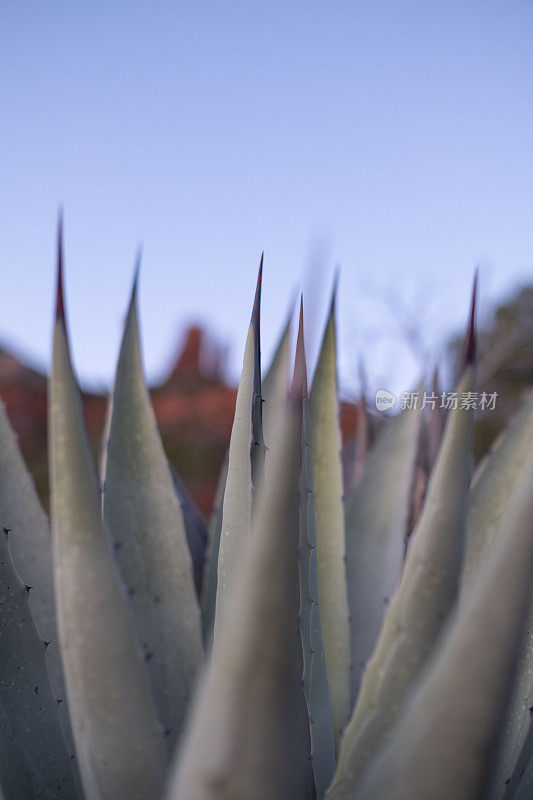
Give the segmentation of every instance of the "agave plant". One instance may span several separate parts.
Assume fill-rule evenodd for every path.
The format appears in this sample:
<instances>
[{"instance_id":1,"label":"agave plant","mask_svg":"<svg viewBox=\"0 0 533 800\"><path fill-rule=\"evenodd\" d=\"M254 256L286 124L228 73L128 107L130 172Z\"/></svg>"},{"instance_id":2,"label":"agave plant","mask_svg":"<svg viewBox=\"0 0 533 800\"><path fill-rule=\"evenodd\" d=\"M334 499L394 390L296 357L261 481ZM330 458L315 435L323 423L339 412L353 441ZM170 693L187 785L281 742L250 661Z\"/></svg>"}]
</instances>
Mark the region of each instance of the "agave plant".
<instances>
[{"instance_id":1,"label":"agave plant","mask_svg":"<svg viewBox=\"0 0 533 800\"><path fill-rule=\"evenodd\" d=\"M384 419L371 449L359 452L354 480L346 491L339 422L334 291L315 373L308 391L302 304L293 371L289 379L290 321L285 326L270 369L261 375L260 340L261 261L226 465L221 476L207 544L197 511L164 454L143 372L137 309L137 268L108 413L98 476L88 443L79 390L71 359L62 278L62 228L59 224L58 284L49 393L50 524L44 514L2 406L0 410L0 605L2 632L0 787L5 800L56 798L96 800L296 800L429 800L522 800L533 795L533 603L533 396L526 397L521 412L471 478L473 408L466 402L450 410L444 427L416 407ZM455 388L460 398L475 390L475 283L461 369ZM434 463L421 512L411 513L415 465L423 441L431 443Z\"/></svg>"}]
</instances>

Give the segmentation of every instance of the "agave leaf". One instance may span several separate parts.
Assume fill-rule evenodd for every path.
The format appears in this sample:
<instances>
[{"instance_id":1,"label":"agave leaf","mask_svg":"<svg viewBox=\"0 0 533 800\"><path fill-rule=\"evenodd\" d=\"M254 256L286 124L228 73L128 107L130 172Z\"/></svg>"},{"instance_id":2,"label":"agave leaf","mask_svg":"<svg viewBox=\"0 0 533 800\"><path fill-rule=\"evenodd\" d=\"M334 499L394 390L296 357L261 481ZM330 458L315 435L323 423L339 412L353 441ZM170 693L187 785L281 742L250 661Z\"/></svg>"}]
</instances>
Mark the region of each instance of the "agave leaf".
<instances>
[{"instance_id":1,"label":"agave leaf","mask_svg":"<svg viewBox=\"0 0 533 800\"><path fill-rule=\"evenodd\" d=\"M299 492L299 560L300 598L299 624L303 656L303 671L304 691L309 717L312 763L317 799L322 798L331 781L335 767L335 736L332 709L326 667L319 598L317 555L317 544L314 503L309 404L307 390L307 377L303 325L303 307L301 307L296 356L302 376L303 391L301 457Z\"/></svg>"},{"instance_id":2,"label":"agave leaf","mask_svg":"<svg viewBox=\"0 0 533 800\"><path fill-rule=\"evenodd\" d=\"M175 468L169 462L169 466L175 491L179 501L182 513L185 530L187 544L192 561L194 582L197 595L200 600L208 535L207 527L202 515L190 493Z\"/></svg>"},{"instance_id":3,"label":"agave leaf","mask_svg":"<svg viewBox=\"0 0 533 800\"><path fill-rule=\"evenodd\" d=\"M51 536L48 521L39 501L32 478L25 465L14 433L8 420L3 403L0 402L0 520L2 525L11 532L10 539L10 550L17 567L17 571L24 583L33 587L30 599L30 607L37 627L43 639L54 643L53 646L57 653L57 633L55 619L55 606L53 590L53 577Z\"/></svg>"},{"instance_id":4,"label":"agave leaf","mask_svg":"<svg viewBox=\"0 0 533 800\"><path fill-rule=\"evenodd\" d=\"M319 593L324 639L325 656L336 734L337 743L350 711L350 636L346 574L346 557L342 462L341 455L342 444L339 417L336 365L335 288L310 394L310 421L316 525Z\"/></svg>"},{"instance_id":5,"label":"agave leaf","mask_svg":"<svg viewBox=\"0 0 533 800\"><path fill-rule=\"evenodd\" d=\"M462 593L466 594L485 569L490 553L503 532L510 505L509 498L513 495L521 473L533 447L533 394L529 395L510 426L499 438L475 475L470 497L467 546L462 579ZM533 751L533 741L528 745L528 733L531 729L531 714L530 709L533 704L533 611L530 611L529 623L526 629L518 669L518 676L510 707L504 727L504 735L500 748L492 797L500 798L509 793L509 782L515 768L519 769L518 762L523 763ZM510 781L516 787L517 775Z\"/></svg>"},{"instance_id":6,"label":"agave leaf","mask_svg":"<svg viewBox=\"0 0 533 800\"><path fill-rule=\"evenodd\" d=\"M468 494L471 477L474 410L473 404L463 403L464 398L473 397L475 385L475 327L476 279L474 287L465 348L467 356L456 388L458 400L457 407L451 411L421 517L414 533L410 538L408 554L399 586L385 615L375 650L363 675L360 689L353 715L344 734L334 787L346 781L356 784L375 755L388 739L406 695L414 683L433 648L457 596L463 558Z\"/></svg>"},{"instance_id":7,"label":"agave leaf","mask_svg":"<svg viewBox=\"0 0 533 800\"><path fill-rule=\"evenodd\" d=\"M45 661L46 644L40 637L34 624L29 606L30 587L26 587L17 574L11 558L7 537L0 533L0 624L4 646L0 651L0 700L2 708L9 721L12 735L22 746L26 756L26 760L34 778L45 785L51 796L70 799L77 796L72 767L72 760L62 732L58 710L58 704L51 685Z\"/></svg>"},{"instance_id":8,"label":"agave leaf","mask_svg":"<svg viewBox=\"0 0 533 800\"><path fill-rule=\"evenodd\" d=\"M225 612L218 624L210 669L204 673L192 721L171 780L167 797L173 800L229 800L252 797L256 800L284 800L314 797L314 789L309 757L309 735L304 697L301 688L301 646L298 634L298 486L301 427L300 403L294 402L284 415L273 449L273 467L267 471L265 485L258 497L258 506L254 515L253 534L244 541L240 568L235 574L228 592Z\"/></svg>"},{"instance_id":9,"label":"agave leaf","mask_svg":"<svg viewBox=\"0 0 533 800\"><path fill-rule=\"evenodd\" d=\"M407 528L408 536L415 530L422 514L430 477L434 467L440 448L444 426L446 419L446 412L436 401L431 407L427 407L422 416L421 429L415 462L409 507L409 514ZM440 398L440 394L437 369L433 375L431 390L432 395L436 398ZM406 552L409 540L406 540Z\"/></svg>"},{"instance_id":10,"label":"agave leaf","mask_svg":"<svg viewBox=\"0 0 533 800\"><path fill-rule=\"evenodd\" d=\"M208 646L209 638L213 629L215 615L217 584L218 561L222 523L224 496L228 470L228 453L220 473L215 497L214 512L210 521L202 595L202 617L204 640L204 646ZM262 380L261 393L263 399L262 424L266 446L272 439L276 416L279 412L279 405L286 402L288 379L288 367L290 340L290 327L291 311L268 370Z\"/></svg>"},{"instance_id":11,"label":"agave leaf","mask_svg":"<svg viewBox=\"0 0 533 800\"><path fill-rule=\"evenodd\" d=\"M517 768L516 773L508 782L504 796L506 800L529 800L533 795L533 758L530 756L533 751L533 742L529 741L529 745L527 749L529 754L529 759L524 761L523 766L520 762L520 769ZM531 740L531 730L527 739ZM522 753L519 761L522 761Z\"/></svg>"},{"instance_id":12,"label":"agave leaf","mask_svg":"<svg viewBox=\"0 0 533 800\"><path fill-rule=\"evenodd\" d=\"M207 529L203 518L193 499L173 465L169 461L168 466L172 477L173 485L179 501L182 512L187 542L193 564L193 573L197 595L200 596L207 541ZM99 475L102 488L104 484L107 465L107 453L111 423L114 389L108 399L102 435L99 463ZM102 490L102 511L103 507L104 495Z\"/></svg>"},{"instance_id":13,"label":"agave leaf","mask_svg":"<svg viewBox=\"0 0 533 800\"><path fill-rule=\"evenodd\" d=\"M522 789L533 781L533 727L531 723L533 700L533 682L531 674L533 661L533 616L531 607L518 661L517 674L510 704L502 727L503 731L502 740L498 749L495 776L490 797L496 799L513 797L518 783ZM525 772L529 772L529 778L521 779Z\"/></svg>"},{"instance_id":14,"label":"agave leaf","mask_svg":"<svg viewBox=\"0 0 533 800\"><path fill-rule=\"evenodd\" d=\"M33 587L28 599L31 613L41 640L49 642L46 652L46 663L55 695L63 701L59 712L62 726L70 752L74 750L64 686L63 672L60 657L55 612L52 564L52 544L48 520L41 506L31 477L25 465L14 433L8 421L4 406L0 401L0 521L4 528L10 531L10 549L17 572L24 584Z\"/></svg>"},{"instance_id":15,"label":"agave leaf","mask_svg":"<svg viewBox=\"0 0 533 800\"><path fill-rule=\"evenodd\" d=\"M346 504L346 541L347 573L353 666L352 679L353 698L357 696L362 672L375 647L386 606L400 580L404 556L406 526L411 483L421 418L419 410L406 408L395 417L384 422L367 457L363 475L348 497Z\"/></svg>"},{"instance_id":16,"label":"agave leaf","mask_svg":"<svg viewBox=\"0 0 533 800\"><path fill-rule=\"evenodd\" d=\"M137 635L147 662L155 705L160 719L166 730L168 745L172 748L187 713L190 695L202 658L200 614L194 586L191 558L187 542L184 517L157 427L143 373L139 336L135 281L125 326L115 380L104 489L104 519L115 544L119 568L129 592Z\"/></svg>"},{"instance_id":17,"label":"agave leaf","mask_svg":"<svg viewBox=\"0 0 533 800\"><path fill-rule=\"evenodd\" d=\"M531 515L533 500L533 451L531 451L503 534L497 542L486 570L473 590L465 597L403 711L390 743L374 761L358 791L347 783L330 796L336 800L347 797L363 800L479 800L486 798L502 725L516 672L516 659L530 602L533 573L533 541Z\"/></svg>"},{"instance_id":18,"label":"agave leaf","mask_svg":"<svg viewBox=\"0 0 533 800\"><path fill-rule=\"evenodd\" d=\"M40 502L31 476L23 460L17 440L8 420L4 406L0 401L0 523L11 531L10 550L18 575L25 584L33 587L29 601L31 612L41 638L50 643L46 654L47 666L54 690L59 698L64 698L64 683L58 645L54 592L52 545L49 522ZM62 261L62 218L60 215L58 229L58 261ZM65 731L72 746L68 722L68 714L62 715ZM65 701L62 711L66 711L67 705Z\"/></svg>"},{"instance_id":19,"label":"agave leaf","mask_svg":"<svg viewBox=\"0 0 533 800\"><path fill-rule=\"evenodd\" d=\"M252 510L254 491L263 472L265 449L263 441L260 352L260 301L263 258L261 259L254 303L245 349L243 369L238 389L235 414L229 447L228 470L223 500L222 525L219 552L214 636L216 637L220 617L223 612L229 587L237 570L244 544L250 536L252 520Z\"/></svg>"},{"instance_id":20,"label":"agave leaf","mask_svg":"<svg viewBox=\"0 0 533 800\"><path fill-rule=\"evenodd\" d=\"M215 498L214 509L209 525L208 542L206 552L206 558L204 570L201 602L202 618L202 627L204 648L207 652L210 648L214 624L216 607L218 562L222 524L224 496L228 470L228 457L227 453L219 477Z\"/></svg>"},{"instance_id":21,"label":"agave leaf","mask_svg":"<svg viewBox=\"0 0 533 800\"><path fill-rule=\"evenodd\" d=\"M344 733L334 787L348 781L355 786L374 756L389 738L403 701L415 681L441 633L443 625L456 599L462 563L468 491L470 480L474 412L459 405L450 415L422 514L411 540L407 558L399 587L386 613L375 650L362 677L361 687L352 718ZM459 396L474 389L474 369L468 366L457 388Z\"/></svg>"},{"instance_id":22,"label":"agave leaf","mask_svg":"<svg viewBox=\"0 0 533 800\"><path fill-rule=\"evenodd\" d=\"M52 372L49 387L49 447L53 546L59 638L78 760L86 797L90 800L131 800L157 797L162 787L166 766L165 743L155 716L145 664L134 637L125 591L120 581L109 540L102 522L97 477L88 442L79 390L71 363L63 308L61 273L59 269L57 314L54 330Z\"/></svg>"},{"instance_id":23,"label":"agave leaf","mask_svg":"<svg viewBox=\"0 0 533 800\"><path fill-rule=\"evenodd\" d=\"M345 478L345 486L354 487L359 481L364 473L364 467L368 451L370 430L369 417L367 406L367 387L366 372L362 356L359 362L360 395L357 405L357 410L355 440L355 457L352 465L351 476L348 469Z\"/></svg>"},{"instance_id":24,"label":"agave leaf","mask_svg":"<svg viewBox=\"0 0 533 800\"><path fill-rule=\"evenodd\" d=\"M54 800L54 796L45 786L41 775L36 772L30 765L25 751L22 745L15 736L11 725L1 705L0 707L0 800Z\"/></svg>"},{"instance_id":25,"label":"agave leaf","mask_svg":"<svg viewBox=\"0 0 533 800\"><path fill-rule=\"evenodd\" d=\"M490 798L504 798L504 800L527 800L531 797L531 793L533 789L533 727L530 726L523 738L523 745L512 773L504 782L503 789L500 780L502 749L505 745L505 741L508 736L508 730L504 727L503 740L499 747L498 761L495 773L495 778L492 784ZM522 665L519 664L518 669L519 675L513 691L513 698L511 704L511 710L515 701L515 697L522 678ZM528 623L528 635L530 635L531 613ZM511 714L507 712L507 720L511 720Z\"/></svg>"},{"instance_id":26,"label":"agave leaf","mask_svg":"<svg viewBox=\"0 0 533 800\"><path fill-rule=\"evenodd\" d=\"M107 455L113 406L113 399L114 389L113 387L107 399L106 410L103 428L101 436L101 443L98 464L98 473L100 484L101 492L102 511L103 513L103 503L104 499L103 490L107 465Z\"/></svg>"},{"instance_id":27,"label":"agave leaf","mask_svg":"<svg viewBox=\"0 0 533 800\"><path fill-rule=\"evenodd\" d=\"M501 532L508 510L508 499L517 482L531 451L533 440L533 391L526 399L517 415L507 430L500 435L488 455L477 469L473 479L470 497L466 549L462 580L463 591L467 590L479 572L492 545Z\"/></svg>"},{"instance_id":28,"label":"agave leaf","mask_svg":"<svg viewBox=\"0 0 533 800\"><path fill-rule=\"evenodd\" d=\"M427 438L428 468L430 475L433 470L440 450L446 419L446 413L439 403L430 407L427 422ZM436 398L441 395L439 379L439 372L436 366L433 373L432 386L432 393Z\"/></svg>"},{"instance_id":29,"label":"agave leaf","mask_svg":"<svg viewBox=\"0 0 533 800\"><path fill-rule=\"evenodd\" d=\"M61 700L59 714L68 749L72 754L74 746L65 692L63 672L59 649L55 604L51 532L47 516L42 508L31 476L23 460L16 436L11 427L3 405L0 401L0 524L10 532L10 550L16 571L23 583L32 587L29 598L29 607L40 638L49 643L46 652L46 664L55 696ZM58 227L58 262L62 262L62 216L60 215Z\"/></svg>"},{"instance_id":30,"label":"agave leaf","mask_svg":"<svg viewBox=\"0 0 533 800\"><path fill-rule=\"evenodd\" d=\"M268 370L262 380L261 391L263 400L262 417L263 435L267 449L273 441L275 425L279 412L279 407L285 404L288 391L289 358L290 348L291 320L293 311L292 305Z\"/></svg>"}]
</instances>

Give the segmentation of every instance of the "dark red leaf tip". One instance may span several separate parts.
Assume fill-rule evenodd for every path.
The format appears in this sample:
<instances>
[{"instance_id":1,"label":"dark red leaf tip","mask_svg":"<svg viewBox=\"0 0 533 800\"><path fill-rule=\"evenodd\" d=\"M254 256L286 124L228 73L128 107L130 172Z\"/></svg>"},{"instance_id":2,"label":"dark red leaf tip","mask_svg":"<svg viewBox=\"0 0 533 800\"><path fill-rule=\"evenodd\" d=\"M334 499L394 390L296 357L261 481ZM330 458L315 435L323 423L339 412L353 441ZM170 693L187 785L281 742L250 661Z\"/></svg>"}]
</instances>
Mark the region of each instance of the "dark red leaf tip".
<instances>
[{"instance_id":1,"label":"dark red leaf tip","mask_svg":"<svg viewBox=\"0 0 533 800\"><path fill-rule=\"evenodd\" d=\"M141 242L138 247L135 261L134 274L133 284L132 291L132 296L135 297L137 293L142 258L143 246Z\"/></svg>"},{"instance_id":2,"label":"dark red leaf tip","mask_svg":"<svg viewBox=\"0 0 533 800\"><path fill-rule=\"evenodd\" d=\"M333 316L335 312L336 300L339 280L340 272L340 268L338 265L335 270L332 288L330 308L330 316Z\"/></svg>"},{"instance_id":3,"label":"dark red leaf tip","mask_svg":"<svg viewBox=\"0 0 533 800\"><path fill-rule=\"evenodd\" d=\"M477 298L478 276L478 270L476 269L474 276L471 304L467 330L465 338L463 362L461 372L468 366L475 366L476 356L476 329L475 322Z\"/></svg>"},{"instance_id":4,"label":"dark red leaf tip","mask_svg":"<svg viewBox=\"0 0 533 800\"><path fill-rule=\"evenodd\" d=\"M303 298L301 298L297 341L296 348L294 372L290 396L291 404L300 405L302 398L307 396L307 371L305 349L303 315Z\"/></svg>"},{"instance_id":5,"label":"dark red leaf tip","mask_svg":"<svg viewBox=\"0 0 533 800\"><path fill-rule=\"evenodd\" d=\"M260 307L261 295L262 279L263 265L264 253L262 253L260 263L258 274L254 301L251 318L251 324L258 333L260 321Z\"/></svg>"},{"instance_id":6,"label":"dark red leaf tip","mask_svg":"<svg viewBox=\"0 0 533 800\"><path fill-rule=\"evenodd\" d=\"M138 247L135 262L132 287L130 301L130 309L135 304L137 295L142 256L142 243Z\"/></svg>"},{"instance_id":7,"label":"dark red leaf tip","mask_svg":"<svg viewBox=\"0 0 533 800\"><path fill-rule=\"evenodd\" d=\"M254 392L259 398L261 395L261 357L260 334L260 308L262 281L263 261L264 255L262 252L257 279L256 289L250 324L253 333L254 365ZM257 438L262 440L262 434L257 433ZM259 417L258 425L261 429L261 421Z\"/></svg>"},{"instance_id":8,"label":"dark red leaf tip","mask_svg":"<svg viewBox=\"0 0 533 800\"><path fill-rule=\"evenodd\" d=\"M56 299L56 309L55 318L65 326L65 309L64 298L63 275L63 211L61 207L59 211L58 222L57 247L57 276Z\"/></svg>"}]
</instances>

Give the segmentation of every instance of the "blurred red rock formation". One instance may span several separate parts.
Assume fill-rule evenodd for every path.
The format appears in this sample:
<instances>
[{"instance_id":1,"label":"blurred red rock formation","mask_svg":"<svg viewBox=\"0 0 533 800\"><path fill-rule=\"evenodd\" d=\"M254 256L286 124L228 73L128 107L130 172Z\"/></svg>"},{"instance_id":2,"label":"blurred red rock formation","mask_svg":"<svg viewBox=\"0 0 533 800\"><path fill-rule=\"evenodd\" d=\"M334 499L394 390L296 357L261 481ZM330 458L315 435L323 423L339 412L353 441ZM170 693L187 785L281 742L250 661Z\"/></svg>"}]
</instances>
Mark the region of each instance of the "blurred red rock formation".
<instances>
[{"instance_id":1,"label":"blurred red rock formation","mask_svg":"<svg viewBox=\"0 0 533 800\"><path fill-rule=\"evenodd\" d=\"M236 397L236 388L226 385L222 375L223 349L210 340L203 329L196 324L186 331L181 349L168 377L162 384L150 390L156 417L167 454L188 488L201 511L207 518L211 513L219 472L230 440ZM19 443L40 495L46 505L48 487L46 449L46 426L47 414L46 377L39 371L28 366L7 351L0 349L0 396L4 403L11 423L19 439ZM88 430L94 453L98 454L107 401L106 395L84 392L83 399ZM356 407L343 403L341 417L344 437L354 436L356 422Z\"/></svg>"}]
</instances>

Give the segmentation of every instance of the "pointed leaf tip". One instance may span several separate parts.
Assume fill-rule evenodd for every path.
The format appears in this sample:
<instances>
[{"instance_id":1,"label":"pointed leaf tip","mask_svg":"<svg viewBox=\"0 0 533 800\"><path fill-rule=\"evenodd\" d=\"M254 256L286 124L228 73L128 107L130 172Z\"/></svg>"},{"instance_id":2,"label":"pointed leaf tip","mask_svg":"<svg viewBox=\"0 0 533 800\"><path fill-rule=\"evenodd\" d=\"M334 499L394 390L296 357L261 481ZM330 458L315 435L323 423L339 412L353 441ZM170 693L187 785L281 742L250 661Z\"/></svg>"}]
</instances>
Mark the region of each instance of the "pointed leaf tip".
<instances>
[{"instance_id":1,"label":"pointed leaf tip","mask_svg":"<svg viewBox=\"0 0 533 800\"><path fill-rule=\"evenodd\" d=\"M475 321L477 297L478 275L478 270L476 269L474 277L471 303L468 326L465 338L464 355L463 359L462 372L467 366L475 364L476 356L476 338Z\"/></svg>"},{"instance_id":2,"label":"pointed leaf tip","mask_svg":"<svg viewBox=\"0 0 533 800\"><path fill-rule=\"evenodd\" d=\"M138 285L142 259L143 245L139 244L137 251L135 262L134 273L133 291L136 293Z\"/></svg>"},{"instance_id":3,"label":"pointed leaf tip","mask_svg":"<svg viewBox=\"0 0 533 800\"><path fill-rule=\"evenodd\" d=\"M264 254L262 252L260 263L257 280L255 296L254 301L251 318L251 324L257 331L259 330L260 312L260 305L262 281L263 262Z\"/></svg>"},{"instance_id":4,"label":"pointed leaf tip","mask_svg":"<svg viewBox=\"0 0 533 800\"><path fill-rule=\"evenodd\" d=\"M55 318L65 326L65 310L64 299L63 276L63 212L61 207L59 211L58 224L57 247L57 276L56 299L56 307Z\"/></svg>"},{"instance_id":5,"label":"pointed leaf tip","mask_svg":"<svg viewBox=\"0 0 533 800\"><path fill-rule=\"evenodd\" d=\"M333 283L332 288L330 308L330 315L333 315L335 313L336 299L338 287L340 272L340 268L341 267L337 266L334 273Z\"/></svg>"},{"instance_id":6,"label":"pointed leaf tip","mask_svg":"<svg viewBox=\"0 0 533 800\"><path fill-rule=\"evenodd\" d=\"M130 308L134 304L136 300L138 287L142 256L142 244L138 246L135 262L132 287L130 301Z\"/></svg>"},{"instance_id":7,"label":"pointed leaf tip","mask_svg":"<svg viewBox=\"0 0 533 800\"><path fill-rule=\"evenodd\" d=\"M299 323L296 348L294 374L290 395L291 403L299 406L303 397L307 396L307 373L304 338L303 313L303 299L301 297Z\"/></svg>"}]
</instances>

